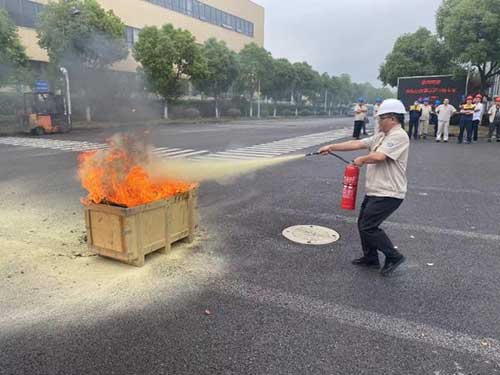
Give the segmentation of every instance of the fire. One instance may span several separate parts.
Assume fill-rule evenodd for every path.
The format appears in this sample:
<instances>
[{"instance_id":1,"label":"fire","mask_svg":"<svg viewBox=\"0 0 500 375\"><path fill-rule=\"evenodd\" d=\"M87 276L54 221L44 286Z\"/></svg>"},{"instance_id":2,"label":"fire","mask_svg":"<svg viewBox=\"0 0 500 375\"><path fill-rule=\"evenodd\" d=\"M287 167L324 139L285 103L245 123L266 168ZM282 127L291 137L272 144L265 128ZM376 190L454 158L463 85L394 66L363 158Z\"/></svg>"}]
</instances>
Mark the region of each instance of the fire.
<instances>
[{"instance_id":1,"label":"fire","mask_svg":"<svg viewBox=\"0 0 500 375\"><path fill-rule=\"evenodd\" d=\"M170 179L152 178L148 172L148 166L154 158L145 144L127 136L116 136L108 142L110 149L80 153L78 175L83 186L87 191L89 195L81 200L83 204L104 203L130 207L136 206L167 198L190 190L196 186L195 184Z\"/></svg>"}]
</instances>

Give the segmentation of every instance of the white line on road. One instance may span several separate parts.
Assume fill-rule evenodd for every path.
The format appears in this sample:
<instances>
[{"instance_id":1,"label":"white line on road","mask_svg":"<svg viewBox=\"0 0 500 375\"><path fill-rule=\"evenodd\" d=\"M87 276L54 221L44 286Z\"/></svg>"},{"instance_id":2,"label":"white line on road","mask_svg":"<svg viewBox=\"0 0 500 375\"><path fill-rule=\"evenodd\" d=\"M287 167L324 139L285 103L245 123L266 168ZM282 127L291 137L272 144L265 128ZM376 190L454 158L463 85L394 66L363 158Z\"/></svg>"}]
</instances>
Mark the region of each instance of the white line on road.
<instances>
[{"instance_id":1,"label":"white line on road","mask_svg":"<svg viewBox=\"0 0 500 375\"><path fill-rule=\"evenodd\" d=\"M206 154L210 152L207 150L202 150L200 151L196 151L185 153L183 154L170 157L168 158L170 159L174 159L185 158L197 155Z\"/></svg>"},{"instance_id":2,"label":"white line on road","mask_svg":"<svg viewBox=\"0 0 500 375\"><path fill-rule=\"evenodd\" d=\"M365 329L400 339L409 340L426 344L452 351L476 355L483 357L500 364L500 341L493 338L474 336L404 319L333 303L322 300L247 283L239 283L235 284L221 281L217 285L218 289L224 294L243 299L259 304L268 305L296 312L307 316L336 321L342 324Z\"/></svg>"},{"instance_id":3,"label":"white line on road","mask_svg":"<svg viewBox=\"0 0 500 375\"><path fill-rule=\"evenodd\" d=\"M272 158L276 155L272 155L260 153L256 153L240 151L227 151L225 152L218 152L217 154L223 155L227 155L244 156L251 157L256 159L261 158Z\"/></svg>"},{"instance_id":4,"label":"white line on road","mask_svg":"<svg viewBox=\"0 0 500 375\"><path fill-rule=\"evenodd\" d=\"M159 156L163 158L168 158L172 156L183 154L186 154L194 151L196 150L189 149L185 149L183 150L168 152L164 152L160 154L157 154L157 156Z\"/></svg>"}]
</instances>

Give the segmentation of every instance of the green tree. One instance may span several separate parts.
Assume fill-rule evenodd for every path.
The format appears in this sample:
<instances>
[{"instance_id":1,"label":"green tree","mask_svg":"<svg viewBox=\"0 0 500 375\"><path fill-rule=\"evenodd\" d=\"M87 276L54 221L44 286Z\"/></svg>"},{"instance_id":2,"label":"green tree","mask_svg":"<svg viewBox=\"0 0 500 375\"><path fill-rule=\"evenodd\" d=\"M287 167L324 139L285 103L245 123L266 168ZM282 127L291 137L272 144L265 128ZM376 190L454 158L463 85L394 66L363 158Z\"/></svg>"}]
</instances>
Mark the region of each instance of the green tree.
<instances>
[{"instance_id":1,"label":"green tree","mask_svg":"<svg viewBox=\"0 0 500 375\"><path fill-rule=\"evenodd\" d=\"M236 53L229 49L224 41L218 41L214 38L209 38L204 44L201 51L207 65L207 69L206 74L202 75L195 83L199 89L205 93L214 97L215 101L215 111L216 119L220 117L218 102L222 94L226 93L238 77L239 69Z\"/></svg>"},{"instance_id":2,"label":"green tree","mask_svg":"<svg viewBox=\"0 0 500 375\"><path fill-rule=\"evenodd\" d=\"M0 85L15 81L27 82L29 79L29 60L24 48L21 43L15 26L6 11L0 8Z\"/></svg>"},{"instance_id":3,"label":"green tree","mask_svg":"<svg viewBox=\"0 0 500 375\"><path fill-rule=\"evenodd\" d=\"M450 55L457 63L476 68L481 80L481 88L483 92L487 89L489 80L500 73L500 0L484 0L480 1L468 0L444 0L437 13L436 23L438 35L443 38L450 51Z\"/></svg>"},{"instance_id":4,"label":"green tree","mask_svg":"<svg viewBox=\"0 0 500 375\"><path fill-rule=\"evenodd\" d=\"M265 86L266 87L266 91L272 99L274 104L274 112L273 116L276 117L277 109L277 102L281 100L285 100L290 98L293 81L295 76L293 66L286 58L273 59L273 74L267 82Z\"/></svg>"},{"instance_id":5,"label":"green tree","mask_svg":"<svg viewBox=\"0 0 500 375\"><path fill-rule=\"evenodd\" d=\"M309 97L316 86L319 79L319 74L315 71L312 68L307 62L302 62L298 63L294 63L293 65L295 73L295 77L293 89L293 96L295 101L298 105L302 105L305 97Z\"/></svg>"},{"instance_id":6,"label":"green tree","mask_svg":"<svg viewBox=\"0 0 500 375\"><path fill-rule=\"evenodd\" d=\"M47 50L51 63L61 65L78 65L96 69L108 67L114 63L127 57L128 51L124 38L125 24L114 14L112 10L106 11L94 0L60 0L56 2L49 2L40 15L37 31L40 46Z\"/></svg>"},{"instance_id":7,"label":"green tree","mask_svg":"<svg viewBox=\"0 0 500 375\"><path fill-rule=\"evenodd\" d=\"M111 10L106 11L94 0L59 0L47 3L40 15L37 26L38 44L47 51L50 60L49 75L54 78L59 76L59 67L63 66L68 69L74 90L78 89L82 91L87 104L86 113L87 120L91 121L91 107L109 97L97 95L104 83L97 78L105 73L112 64L126 58L129 52L124 39L125 25Z\"/></svg>"},{"instance_id":8,"label":"green tree","mask_svg":"<svg viewBox=\"0 0 500 375\"><path fill-rule=\"evenodd\" d=\"M145 81L149 90L162 97L164 101L164 117L168 119L168 102L179 97L182 93L181 86L182 80L191 79L195 81L200 81L207 75L207 66L202 54L200 47L196 44L194 36L188 30L175 29L170 23L160 28L153 26L143 28L139 35L139 39L133 49L133 56L142 66L137 69L145 77Z\"/></svg>"},{"instance_id":9,"label":"green tree","mask_svg":"<svg viewBox=\"0 0 500 375\"><path fill-rule=\"evenodd\" d=\"M270 53L263 48L254 43L249 43L239 53L239 57L240 73L238 81L238 87L250 97L250 117L253 117L253 108L251 101L256 92L258 96L258 111L257 115L260 119L260 98L262 89L262 85L266 83L272 76L273 63L273 59Z\"/></svg>"},{"instance_id":10,"label":"green tree","mask_svg":"<svg viewBox=\"0 0 500 375\"><path fill-rule=\"evenodd\" d=\"M396 86L398 77L411 76L445 74L451 74L457 69L450 58L450 50L444 42L440 40L427 29L422 27L418 29L415 33L404 34L397 39L394 45L392 52L387 55L384 63L380 66L379 73L379 78L385 85Z\"/></svg>"}]
</instances>

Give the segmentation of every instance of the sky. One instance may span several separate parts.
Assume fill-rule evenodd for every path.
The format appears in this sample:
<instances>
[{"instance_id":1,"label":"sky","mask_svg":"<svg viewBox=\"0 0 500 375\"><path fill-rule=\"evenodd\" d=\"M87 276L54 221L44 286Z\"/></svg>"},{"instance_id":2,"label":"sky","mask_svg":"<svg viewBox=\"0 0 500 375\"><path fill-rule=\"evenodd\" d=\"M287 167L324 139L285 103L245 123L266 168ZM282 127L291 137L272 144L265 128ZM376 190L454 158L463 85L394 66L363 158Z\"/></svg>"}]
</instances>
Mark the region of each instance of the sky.
<instances>
[{"instance_id":1,"label":"sky","mask_svg":"<svg viewBox=\"0 0 500 375\"><path fill-rule=\"evenodd\" d=\"M394 43L401 34L416 31L421 25L435 32L435 13L441 3L441 0L420 0L416 1L400 0L358 0L354 1L324 0L252 0L265 7L265 48L271 52L275 58L285 57L293 62L306 61L321 73L326 72L333 76L348 72L355 82L369 82L378 87L382 85L378 78L378 69L387 54L391 52Z\"/></svg>"}]
</instances>

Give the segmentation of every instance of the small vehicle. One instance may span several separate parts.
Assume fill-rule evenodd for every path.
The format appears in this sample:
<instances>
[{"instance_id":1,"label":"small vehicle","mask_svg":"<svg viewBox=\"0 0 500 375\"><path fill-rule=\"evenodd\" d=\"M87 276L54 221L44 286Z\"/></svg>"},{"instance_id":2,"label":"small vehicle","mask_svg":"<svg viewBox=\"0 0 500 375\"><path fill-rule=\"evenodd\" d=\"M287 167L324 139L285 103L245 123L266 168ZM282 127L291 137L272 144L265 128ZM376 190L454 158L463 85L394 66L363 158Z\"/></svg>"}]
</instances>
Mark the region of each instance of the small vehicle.
<instances>
[{"instance_id":1,"label":"small vehicle","mask_svg":"<svg viewBox=\"0 0 500 375\"><path fill-rule=\"evenodd\" d=\"M70 124L66 109L66 104L62 95L56 95L50 92L45 92L41 93L24 93L24 109L20 114L19 118L22 131L35 135L51 134L56 133L64 133L70 131Z\"/></svg>"}]
</instances>

